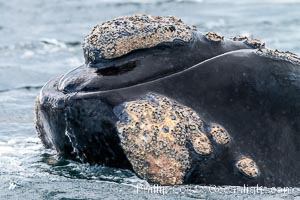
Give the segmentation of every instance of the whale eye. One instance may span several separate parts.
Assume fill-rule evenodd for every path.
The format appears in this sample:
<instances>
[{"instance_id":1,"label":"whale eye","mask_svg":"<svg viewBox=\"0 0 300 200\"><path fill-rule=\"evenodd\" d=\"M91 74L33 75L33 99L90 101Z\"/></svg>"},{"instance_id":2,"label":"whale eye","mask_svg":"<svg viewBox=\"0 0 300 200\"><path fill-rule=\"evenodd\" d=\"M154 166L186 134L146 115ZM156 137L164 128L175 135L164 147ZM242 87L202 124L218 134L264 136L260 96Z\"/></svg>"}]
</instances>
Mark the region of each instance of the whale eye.
<instances>
[{"instance_id":1,"label":"whale eye","mask_svg":"<svg viewBox=\"0 0 300 200\"><path fill-rule=\"evenodd\" d=\"M95 72L99 75L106 76L112 76L124 74L128 72L133 70L137 65L137 61L130 61L121 65L115 65L105 68L99 69Z\"/></svg>"}]
</instances>

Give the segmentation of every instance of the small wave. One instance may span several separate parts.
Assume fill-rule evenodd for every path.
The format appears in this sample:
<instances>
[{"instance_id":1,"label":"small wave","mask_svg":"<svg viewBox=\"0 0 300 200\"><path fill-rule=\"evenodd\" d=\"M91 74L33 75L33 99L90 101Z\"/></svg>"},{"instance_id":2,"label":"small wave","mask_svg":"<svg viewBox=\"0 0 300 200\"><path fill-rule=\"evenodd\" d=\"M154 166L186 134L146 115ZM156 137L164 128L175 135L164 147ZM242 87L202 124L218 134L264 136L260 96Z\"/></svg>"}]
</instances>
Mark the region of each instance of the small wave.
<instances>
[{"instance_id":1,"label":"small wave","mask_svg":"<svg viewBox=\"0 0 300 200\"><path fill-rule=\"evenodd\" d=\"M33 51L29 50L25 50L23 54L22 53L21 58L32 58L35 54Z\"/></svg>"},{"instance_id":2,"label":"small wave","mask_svg":"<svg viewBox=\"0 0 300 200\"><path fill-rule=\"evenodd\" d=\"M47 38L43 38L39 41L47 45L51 45L56 46L63 48L65 48L68 46L63 42L56 40L58 39Z\"/></svg>"},{"instance_id":3,"label":"small wave","mask_svg":"<svg viewBox=\"0 0 300 200\"><path fill-rule=\"evenodd\" d=\"M69 46L73 47L77 46L81 46L81 42L77 41L71 41L69 42L65 42L66 45Z\"/></svg>"},{"instance_id":4,"label":"small wave","mask_svg":"<svg viewBox=\"0 0 300 200\"><path fill-rule=\"evenodd\" d=\"M250 1L235 1L231 3L239 5L255 4L259 5L260 4L271 4L269 5L274 4L299 4L300 2L300 0L263 0L265 1L257 0L254 0ZM228 3L228 1L226 0L221 0L225 2L223 3ZM219 2L216 0L212 0L210 1Z\"/></svg>"},{"instance_id":5,"label":"small wave","mask_svg":"<svg viewBox=\"0 0 300 200\"><path fill-rule=\"evenodd\" d=\"M172 3L201 3L205 0L142 0L144 1L136 0L129 0L125 1L121 0L103 0L102 3L105 3L119 5L127 5L132 4L136 5L149 4L155 4Z\"/></svg>"},{"instance_id":6,"label":"small wave","mask_svg":"<svg viewBox=\"0 0 300 200\"><path fill-rule=\"evenodd\" d=\"M215 21L209 21L205 23L205 24L207 28L212 30L216 28L225 27L226 25L225 20L223 19L219 19Z\"/></svg>"},{"instance_id":7,"label":"small wave","mask_svg":"<svg viewBox=\"0 0 300 200\"><path fill-rule=\"evenodd\" d=\"M184 3L188 2L186 3L201 3L205 1L203 0L175 0L177 2Z\"/></svg>"},{"instance_id":8,"label":"small wave","mask_svg":"<svg viewBox=\"0 0 300 200\"><path fill-rule=\"evenodd\" d=\"M80 46L81 44L81 42L77 41L65 41L67 42L60 41L56 39L52 38L43 38L39 40L41 41L41 42L47 45L51 45L56 46L63 48L72 47Z\"/></svg>"},{"instance_id":9,"label":"small wave","mask_svg":"<svg viewBox=\"0 0 300 200\"><path fill-rule=\"evenodd\" d=\"M73 179L77 179L96 180L128 184L139 181L139 180L134 173L128 170L111 168L103 166L97 165L84 164L79 162L74 161L65 159L54 154L46 154L41 154L43 163L47 164L47 168L45 170L47 173Z\"/></svg>"},{"instance_id":10,"label":"small wave","mask_svg":"<svg viewBox=\"0 0 300 200\"><path fill-rule=\"evenodd\" d=\"M36 86L25 86L13 88L0 90L0 93L11 91L16 90L33 90L40 89L44 86L42 85L38 85Z\"/></svg>"},{"instance_id":11,"label":"small wave","mask_svg":"<svg viewBox=\"0 0 300 200\"><path fill-rule=\"evenodd\" d=\"M50 45L58 46L64 48L68 47L69 46L80 46L81 44L81 42L77 41L65 41L67 42L60 41L56 39L52 38L42 38L40 41L45 44Z\"/></svg>"},{"instance_id":12,"label":"small wave","mask_svg":"<svg viewBox=\"0 0 300 200\"><path fill-rule=\"evenodd\" d=\"M53 52L61 50L71 50L77 47L81 47L81 42L77 41L62 41L52 38L41 38L41 39L37 41L27 42L21 42L9 45L6 45L0 46L0 52L5 53L18 51L22 51L22 55L24 58L31 57L36 53L47 52Z\"/></svg>"},{"instance_id":13,"label":"small wave","mask_svg":"<svg viewBox=\"0 0 300 200\"><path fill-rule=\"evenodd\" d=\"M271 3L276 4L276 3L279 4L289 4L293 3L291 4L296 3L300 3L300 0L266 0L267 3L269 3L273 4Z\"/></svg>"},{"instance_id":14,"label":"small wave","mask_svg":"<svg viewBox=\"0 0 300 200\"><path fill-rule=\"evenodd\" d=\"M102 3L117 3L115 4L120 3L128 4L132 3L145 4L152 3L163 2L167 0L162 1L164 0L142 0L144 1L136 0L126 0L128 1L120 0L102 0Z\"/></svg>"}]
</instances>

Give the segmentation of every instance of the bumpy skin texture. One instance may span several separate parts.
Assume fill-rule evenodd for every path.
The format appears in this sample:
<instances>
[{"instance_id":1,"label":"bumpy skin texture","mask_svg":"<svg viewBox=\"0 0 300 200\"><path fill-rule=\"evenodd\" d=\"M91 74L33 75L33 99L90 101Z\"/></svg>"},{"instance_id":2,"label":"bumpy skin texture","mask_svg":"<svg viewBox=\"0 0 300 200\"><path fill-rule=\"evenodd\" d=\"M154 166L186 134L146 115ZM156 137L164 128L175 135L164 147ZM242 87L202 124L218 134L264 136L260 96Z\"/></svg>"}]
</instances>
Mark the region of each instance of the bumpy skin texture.
<instances>
[{"instance_id":1,"label":"bumpy skin texture","mask_svg":"<svg viewBox=\"0 0 300 200\"><path fill-rule=\"evenodd\" d=\"M188 43L175 41L168 43L162 43L148 49L138 50L111 60L82 66L67 74L49 81L43 88L36 103L36 125L39 135L46 146L54 148L63 155L86 162L102 164L109 166L132 169L141 177L153 182L165 184L193 183L223 185L234 185L299 186L300 152L300 115L300 78L299 58L288 52L281 52L264 49L264 45L256 40L244 39L213 41L201 33L193 31L194 39ZM120 105L129 105L133 102L138 103L150 93L169 100L190 110L202 119L203 125L201 132L207 136L206 143L211 145L211 150L204 154L196 152L197 140L201 134L197 133L195 138L189 136L190 140L180 152L184 154L188 151L188 167L175 166L171 169L178 174L164 179L154 173L159 166L166 164L164 159L146 158L150 164L159 163L146 173L142 175L143 167L139 168L139 162L134 163L128 152L135 140L130 140L122 143L125 125L118 128L118 123L123 120L115 111L120 110ZM142 144L148 145L142 140L137 140ZM159 131L159 138L164 134ZM137 115L129 112L132 117ZM169 125L164 120L163 125ZM216 37L213 33L209 37ZM128 133L132 138L136 137Z\"/></svg>"},{"instance_id":2,"label":"bumpy skin texture","mask_svg":"<svg viewBox=\"0 0 300 200\"><path fill-rule=\"evenodd\" d=\"M110 21L105 22L100 25L95 26L92 32L84 39L83 48L86 56L86 62L96 63L100 59L113 59L125 55L134 50L154 47L160 43L165 42L172 42L175 40L180 40L186 42L192 41L192 31L196 28L187 25L177 18L172 16L161 17L157 16L143 15L134 15L132 16L120 17ZM134 42L127 42L132 41Z\"/></svg>"},{"instance_id":3,"label":"bumpy skin texture","mask_svg":"<svg viewBox=\"0 0 300 200\"><path fill-rule=\"evenodd\" d=\"M230 141L230 137L227 131L221 126L217 124L212 124L214 125L211 125L210 129L210 133L215 141L219 144L223 144L224 145L229 143Z\"/></svg>"},{"instance_id":4,"label":"bumpy skin texture","mask_svg":"<svg viewBox=\"0 0 300 200\"><path fill-rule=\"evenodd\" d=\"M199 116L191 109L171 100L166 97L153 94L149 94L143 99L125 103L124 107L119 115L119 120L116 125L121 139L121 144L134 170L138 175L158 184L171 185L183 183L185 174L191 166L191 159L189 153L188 142L192 144L192 148L197 154L204 155L208 155L212 153L212 147L210 142L203 130L203 123Z\"/></svg>"},{"instance_id":5,"label":"bumpy skin texture","mask_svg":"<svg viewBox=\"0 0 300 200\"><path fill-rule=\"evenodd\" d=\"M247 176L251 178L253 178L257 177L259 172L258 169L258 168L255 162L250 158L242 158L238 160L236 164L238 169Z\"/></svg>"}]
</instances>

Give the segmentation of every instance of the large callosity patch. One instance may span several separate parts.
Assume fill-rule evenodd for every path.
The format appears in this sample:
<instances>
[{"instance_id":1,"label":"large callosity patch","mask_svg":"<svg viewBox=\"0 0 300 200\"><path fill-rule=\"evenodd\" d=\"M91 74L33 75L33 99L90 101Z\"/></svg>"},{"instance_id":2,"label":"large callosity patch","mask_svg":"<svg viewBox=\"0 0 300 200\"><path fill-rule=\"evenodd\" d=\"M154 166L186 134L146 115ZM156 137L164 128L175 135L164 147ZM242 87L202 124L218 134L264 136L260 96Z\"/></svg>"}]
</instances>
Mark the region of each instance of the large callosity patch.
<instances>
[{"instance_id":1,"label":"large callosity patch","mask_svg":"<svg viewBox=\"0 0 300 200\"><path fill-rule=\"evenodd\" d=\"M206 135L202 130L203 123L199 116L191 109L165 97L154 94L148 94L146 98L140 100L128 102L123 105L122 110L117 123L117 127L121 140L121 145L133 167L134 171L140 176L152 182L164 185L183 184L185 174L191 165L191 160L187 143L191 143L195 152L204 156L212 153L212 147L210 141Z\"/></svg>"},{"instance_id":2,"label":"large callosity patch","mask_svg":"<svg viewBox=\"0 0 300 200\"><path fill-rule=\"evenodd\" d=\"M118 119L116 126L121 141L121 145L136 174L150 182L162 185L167 185L184 184L185 176L192 169L195 163L211 159L217 161L218 154L217 151L222 151L223 147L230 148L231 136L223 126L215 123L208 124L204 122L194 110L164 96L152 93L148 93L145 97L134 101L126 102L119 106L115 107L114 111ZM235 167L245 176L249 178L255 178L260 174L257 165L250 157L243 157L236 162Z\"/></svg>"},{"instance_id":3,"label":"large callosity patch","mask_svg":"<svg viewBox=\"0 0 300 200\"><path fill-rule=\"evenodd\" d=\"M164 42L172 42L175 40L180 40L186 42L190 41L192 38L192 31L197 29L195 27L186 25L182 20L172 16L160 17L145 15L134 15L132 16L120 17L113 20L107 21L99 25L96 25L90 34L86 36L83 45L84 51L90 61L96 60L96 57L100 57L106 59L112 59L126 54L134 50L153 47Z\"/></svg>"}]
</instances>

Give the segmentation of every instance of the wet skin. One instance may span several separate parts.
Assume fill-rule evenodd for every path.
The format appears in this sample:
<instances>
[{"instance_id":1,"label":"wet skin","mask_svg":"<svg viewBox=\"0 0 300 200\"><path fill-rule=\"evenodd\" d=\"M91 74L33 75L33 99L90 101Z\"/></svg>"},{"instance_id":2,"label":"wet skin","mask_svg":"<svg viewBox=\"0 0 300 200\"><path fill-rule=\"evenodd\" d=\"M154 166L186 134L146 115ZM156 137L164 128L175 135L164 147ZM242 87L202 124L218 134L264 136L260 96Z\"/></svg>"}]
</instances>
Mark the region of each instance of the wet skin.
<instances>
[{"instance_id":1,"label":"wet skin","mask_svg":"<svg viewBox=\"0 0 300 200\"><path fill-rule=\"evenodd\" d=\"M299 186L300 152L299 144L300 118L300 78L300 69L297 63L264 55L259 55L255 49L241 41L235 41L227 40L219 42L211 41L201 34L197 33L193 42L186 44L179 43L165 44L145 50L138 50L115 60L108 61L92 66L84 65L61 77L49 81L43 88L37 100L36 109L36 125L38 133L46 146L54 148L61 154L74 159L78 158L84 162L102 164L113 167L132 169L132 165L127 158L122 148L116 127L116 123L120 120L113 111L115 107L126 102L138 100L151 92L167 97L194 110L209 127L211 123L217 123L225 127L231 138L230 144L225 146L213 144L214 155L206 156L197 155L191 148L192 163L190 168L185 174L184 183L227 185L238 185L289 186ZM259 169L259 175L254 178L249 178L236 169L236 161L243 156L251 157L256 163Z\"/></svg>"}]
</instances>

